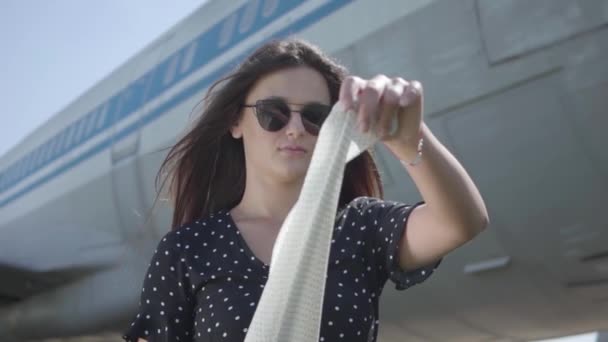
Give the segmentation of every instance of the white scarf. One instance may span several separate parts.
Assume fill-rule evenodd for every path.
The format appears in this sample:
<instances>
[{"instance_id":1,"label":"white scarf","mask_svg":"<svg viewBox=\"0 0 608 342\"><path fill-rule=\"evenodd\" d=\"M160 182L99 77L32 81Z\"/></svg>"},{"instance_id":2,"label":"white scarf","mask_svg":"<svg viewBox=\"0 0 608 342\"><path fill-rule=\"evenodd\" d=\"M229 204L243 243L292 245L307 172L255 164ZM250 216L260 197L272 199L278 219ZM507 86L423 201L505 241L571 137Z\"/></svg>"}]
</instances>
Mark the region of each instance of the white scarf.
<instances>
[{"instance_id":1,"label":"white scarf","mask_svg":"<svg viewBox=\"0 0 608 342\"><path fill-rule=\"evenodd\" d=\"M319 340L323 301L331 242L338 202L342 183L345 164L373 145L378 139L373 133L373 128L363 134L356 126L356 115L352 112L345 112L342 103L336 103L321 129L299 198L287 216L278 235L273 250L268 279L247 333L245 342L267 342L271 341L314 342Z\"/></svg>"}]
</instances>

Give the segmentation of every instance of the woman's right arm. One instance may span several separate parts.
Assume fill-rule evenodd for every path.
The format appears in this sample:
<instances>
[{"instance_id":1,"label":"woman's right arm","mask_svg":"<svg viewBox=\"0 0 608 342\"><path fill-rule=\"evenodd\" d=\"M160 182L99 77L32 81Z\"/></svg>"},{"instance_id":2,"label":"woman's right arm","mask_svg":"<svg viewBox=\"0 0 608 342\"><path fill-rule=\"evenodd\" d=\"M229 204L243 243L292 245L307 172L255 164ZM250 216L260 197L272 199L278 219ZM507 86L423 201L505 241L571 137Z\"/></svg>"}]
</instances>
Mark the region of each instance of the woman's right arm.
<instances>
[{"instance_id":1,"label":"woman's right arm","mask_svg":"<svg viewBox=\"0 0 608 342\"><path fill-rule=\"evenodd\" d=\"M184 230L178 231L174 230L166 234L159 243L152 257L145 276L138 309L138 313L123 337L127 342L145 342L149 340L160 341L188 341L192 338L191 333L193 326L192 314L195 302L191 289L190 278L188 272L188 257L185 250L179 247L181 240L180 233L186 235L191 232Z\"/></svg>"}]
</instances>

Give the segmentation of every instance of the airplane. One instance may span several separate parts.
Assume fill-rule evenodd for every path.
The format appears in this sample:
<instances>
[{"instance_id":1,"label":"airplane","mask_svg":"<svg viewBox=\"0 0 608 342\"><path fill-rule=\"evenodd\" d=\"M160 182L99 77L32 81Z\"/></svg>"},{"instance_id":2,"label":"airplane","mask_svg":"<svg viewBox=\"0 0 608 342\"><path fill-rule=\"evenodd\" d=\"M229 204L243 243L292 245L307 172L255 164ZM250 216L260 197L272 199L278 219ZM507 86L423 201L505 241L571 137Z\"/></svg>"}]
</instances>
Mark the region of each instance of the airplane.
<instances>
[{"instance_id":1,"label":"airplane","mask_svg":"<svg viewBox=\"0 0 608 342\"><path fill-rule=\"evenodd\" d=\"M480 236L447 256L429 281L400 293L388 282L381 299L379 341L526 341L608 330L608 214L608 151L605 136L608 120L608 2L600 0L493 1L489 0L247 0L229 1L210 0L53 116L0 158L0 341L23 341L124 331L136 312L144 274L158 241L170 228L171 209L162 201L152 210L155 195L154 179L167 150L193 119L206 89L256 47L270 39L295 35L321 47L359 76L371 77L379 73L422 81L425 92L425 122L468 171L486 200L492 223ZM382 146L375 147L387 198L413 203L421 197L403 167Z\"/></svg>"}]
</instances>

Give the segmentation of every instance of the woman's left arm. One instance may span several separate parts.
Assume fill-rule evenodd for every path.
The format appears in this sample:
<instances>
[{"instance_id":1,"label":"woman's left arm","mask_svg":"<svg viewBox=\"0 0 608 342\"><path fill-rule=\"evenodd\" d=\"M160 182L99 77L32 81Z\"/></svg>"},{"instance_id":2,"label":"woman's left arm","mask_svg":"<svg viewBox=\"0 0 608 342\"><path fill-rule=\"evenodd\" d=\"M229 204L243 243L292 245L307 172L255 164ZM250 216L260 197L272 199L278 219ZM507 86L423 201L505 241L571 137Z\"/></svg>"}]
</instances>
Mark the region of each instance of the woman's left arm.
<instances>
[{"instance_id":1,"label":"woman's left arm","mask_svg":"<svg viewBox=\"0 0 608 342\"><path fill-rule=\"evenodd\" d=\"M476 186L463 167L458 161L434 135L426 125L421 123L421 136L423 140L422 151L422 157L416 165L412 166L408 161L414 160L418 150L409 144L396 142L386 144L391 151L402 163L417 187L425 203L413 209L406 223L405 231L400 242L400 253L399 258L400 266L407 271L432 263L473 238L488 226L489 219L484 202Z\"/></svg>"},{"instance_id":2,"label":"woman's left arm","mask_svg":"<svg viewBox=\"0 0 608 342\"><path fill-rule=\"evenodd\" d=\"M382 74L366 81L355 76L346 78L341 87L340 98L347 108L357 111L358 122L361 129L366 132L372 125L378 133L389 150L401 161L419 190L425 203L413 209L406 222L405 232L399 244L399 262L402 269L410 270L429 265L473 238L489 224L489 217L483 200L476 186L463 167L441 142L436 138L422 119L423 105L422 85L416 81L407 81L398 77L390 79ZM396 115L399 122L398 131L389 136L390 125ZM423 139L421 158L413 166L409 163L417 158L419 138Z\"/></svg>"}]
</instances>

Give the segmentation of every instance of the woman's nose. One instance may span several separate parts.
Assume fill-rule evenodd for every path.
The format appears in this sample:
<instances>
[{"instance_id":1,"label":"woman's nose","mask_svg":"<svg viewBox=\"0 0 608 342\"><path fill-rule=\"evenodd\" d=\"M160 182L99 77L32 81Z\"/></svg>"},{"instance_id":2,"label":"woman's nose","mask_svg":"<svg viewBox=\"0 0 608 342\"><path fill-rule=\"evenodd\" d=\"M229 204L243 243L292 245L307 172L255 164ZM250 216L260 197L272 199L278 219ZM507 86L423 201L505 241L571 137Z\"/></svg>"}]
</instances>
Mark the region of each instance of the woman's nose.
<instances>
[{"instance_id":1,"label":"woman's nose","mask_svg":"<svg viewBox=\"0 0 608 342\"><path fill-rule=\"evenodd\" d=\"M286 126L286 133L289 135L294 135L298 136L302 135L306 132L300 113L297 111L293 111L292 109L289 120Z\"/></svg>"}]
</instances>

